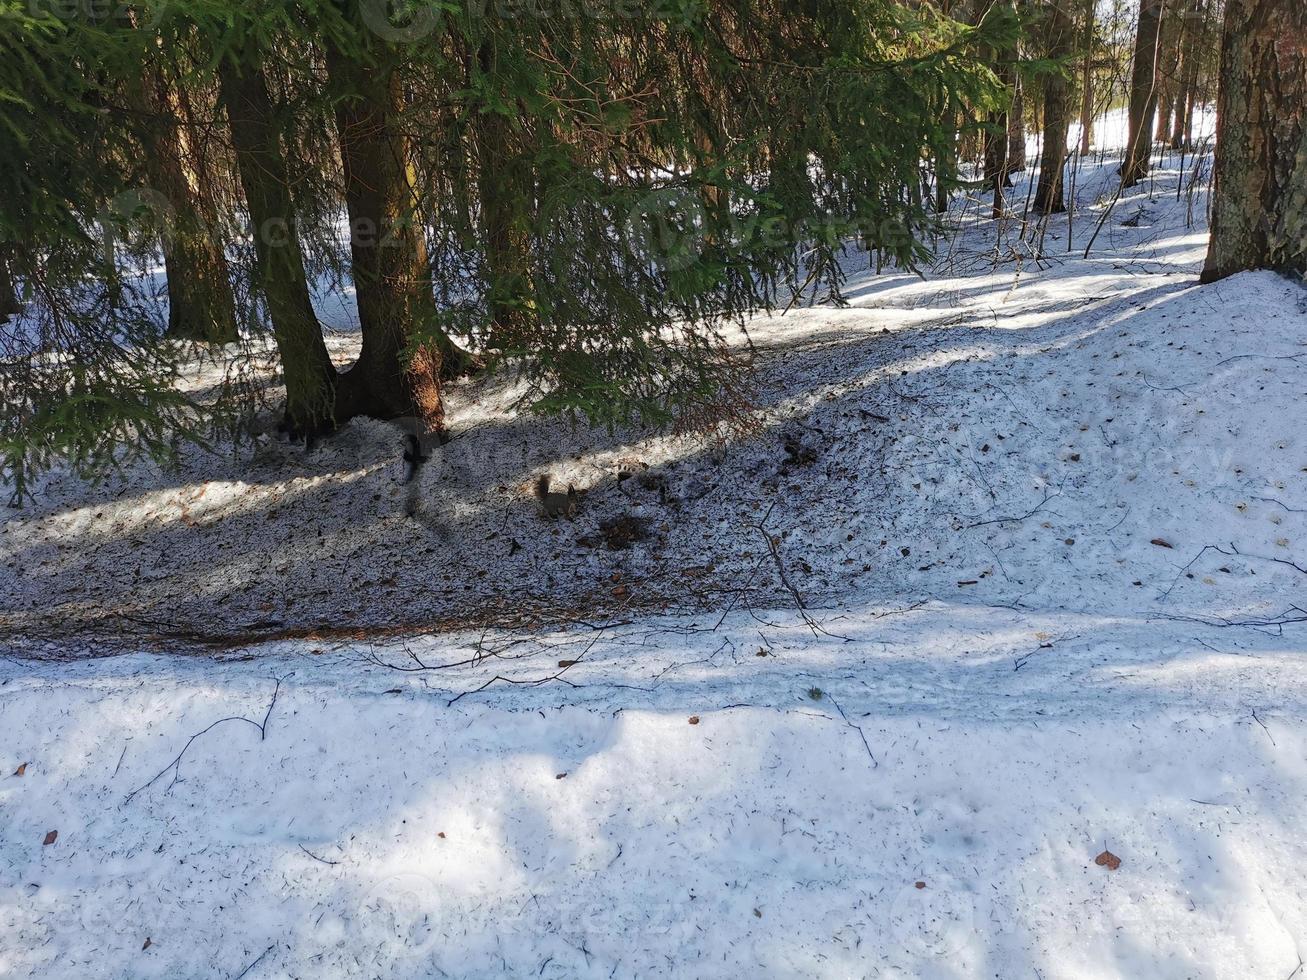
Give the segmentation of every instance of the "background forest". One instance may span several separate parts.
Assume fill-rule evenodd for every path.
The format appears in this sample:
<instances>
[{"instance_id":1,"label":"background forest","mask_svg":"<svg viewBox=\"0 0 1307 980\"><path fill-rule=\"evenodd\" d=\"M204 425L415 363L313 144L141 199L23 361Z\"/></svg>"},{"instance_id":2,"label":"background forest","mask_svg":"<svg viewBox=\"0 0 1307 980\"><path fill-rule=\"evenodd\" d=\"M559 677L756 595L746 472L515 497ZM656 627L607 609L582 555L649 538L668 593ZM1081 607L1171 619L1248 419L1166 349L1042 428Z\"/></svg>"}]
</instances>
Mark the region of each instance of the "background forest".
<instances>
[{"instance_id":1,"label":"background forest","mask_svg":"<svg viewBox=\"0 0 1307 980\"><path fill-rule=\"evenodd\" d=\"M1124 189L1144 180L1159 146L1198 158L1194 117L1217 99L1223 9L1217 0L1122 3L739 2L394 4L390 1L100 4L39 0L0 9L0 315L6 316L0 451L17 504L30 476L59 458L95 474L137 449L163 460L183 441L248 435L277 403L282 432L312 441L358 415L395 420L423 441L423 455L447 437L441 386L471 372L506 370L528 382L524 405L601 424L674 424L705 432L749 426L747 373L722 338L725 325L808 298L841 303L850 248L877 268L916 269L950 236L949 202L988 189L993 215L1037 223L1064 211L1067 180L1092 153L1094 118L1127 103L1131 129L1120 172ZM1236 258L1213 260L1217 274L1260 265L1302 267L1301 222L1248 247L1234 217L1219 227ZM352 307L362 343L347 363L332 362L315 305L323 300ZM176 383L197 342L225 366L222 383L199 398ZM1294 213L1303 167L1290 164L1273 196ZM1301 133L1301 106L1290 87L1274 96ZM1039 182L1013 200L1012 176L1038 165ZM1225 33L1231 46L1245 6L1234 4ZM1026 159L1032 133L1040 160Z\"/></svg>"}]
</instances>

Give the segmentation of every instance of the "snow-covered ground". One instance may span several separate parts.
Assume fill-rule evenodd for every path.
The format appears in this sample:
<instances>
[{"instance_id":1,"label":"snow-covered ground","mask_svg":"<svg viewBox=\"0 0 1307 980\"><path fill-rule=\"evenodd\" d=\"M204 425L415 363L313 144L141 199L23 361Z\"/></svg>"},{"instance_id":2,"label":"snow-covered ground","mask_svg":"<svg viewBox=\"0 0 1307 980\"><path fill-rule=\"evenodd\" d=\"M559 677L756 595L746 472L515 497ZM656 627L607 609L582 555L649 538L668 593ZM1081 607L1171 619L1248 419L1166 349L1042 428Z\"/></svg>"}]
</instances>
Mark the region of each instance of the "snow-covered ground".
<instances>
[{"instance_id":1,"label":"snow-covered ground","mask_svg":"<svg viewBox=\"0 0 1307 980\"><path fill-rule=\"evenodd\" d=\"M984 200L958 207L964 226L926 277L863 275L844 310L820 306L752 325L761 407L759 435L723 450L672 437L592 434L513 415L511 385L480 381L451 395L455 441L425 476L418 519L406 517L393 429L361 422L311 455L268 441L256 462L194 455L174 474L140 468L99 489L55 473L29 509L7 512L0 544L0 771L0 832L0 977L739 977L1300 977L1307 950L1307 553L1307 288L1264 273L1200 288L1207 163L1172 155L1149 183L1117 201L1083 256L1113 190L1110 159L1082 161L1076 214L1039 229L983 220ZM576 522L541 521L525 487L543 469L588 490ZM638 517L650 537L612 551L605 521Z\"/></svg>"},{"instance_id":2,"label":"snow-covered ground","mask_svg":"<svg viewBox=\"0 0 1307 980\"><path fill-rule=\"evenodd\" d=\"M895 618L850 610L815 637L791 616L648 620L601 635L449 637L311 656L294 648L223 661L136 656L61 667L6 666L0 695L7 766L28 768L0 785L4 824L0 855L0 975L48 977L232 977L263 956L247 977L612 976L1289 977L1307 938L1301 803L1307 790L1307 677L1301 638L1091 615L1030 613L935 604ZM371 653L402 668L485 657L474 666L405 674L368 663ZM527 681L558 675L561 660L581 661L550 684L518 688L503 682L449 703L497 676ZM1122 859L1116 872L1093 863L1105 849Z\"/></svg>"}]
</instances>

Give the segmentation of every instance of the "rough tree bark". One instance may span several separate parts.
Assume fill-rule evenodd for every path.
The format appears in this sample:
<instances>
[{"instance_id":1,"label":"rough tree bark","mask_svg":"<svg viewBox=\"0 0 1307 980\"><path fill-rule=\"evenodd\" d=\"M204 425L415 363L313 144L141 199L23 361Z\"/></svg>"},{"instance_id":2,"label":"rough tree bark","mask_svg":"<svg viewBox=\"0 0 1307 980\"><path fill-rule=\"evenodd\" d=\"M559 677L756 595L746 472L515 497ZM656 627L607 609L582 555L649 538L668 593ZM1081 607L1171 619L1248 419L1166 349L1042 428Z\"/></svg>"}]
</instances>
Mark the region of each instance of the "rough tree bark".
<instances>
[{"instance_id":1,"label":"rough tree bark","mask_svg":"<svg viewBox=\"0 0 1307 980\"><path fill-rule=\"evenodd\" d=\"M1065 166L1070 119L1070 86L1065 74L1060 72L1046 76L1043 87L1043 103L1044 125L1039 179L1032 205L1037 212L1042 214L1063 213L1066 209L1063 187L1063 171ZM1073 52L1075 26L1060 0L1048 0L1045 9L1045 53L1049 59L1068 59Z\"/></svg>"},{"instance_id":2,"label":"rough tree bark","mask_svg":"<svg viewBox=\"0 0 1307 980\"><path fill-rule=\"evenodd\" d=\"M334 408L337 374L326 349L319 323L313 310L303 261L288 170L258 50L251 42L231 49L218 65L222 101L227 110L238 172L252 223L256 256L256 285L264 297L281 360L287 396L285 424L292 433L313 436L329 430L342 419Z\"/></svg>"},{"instance_id":3,"label":"rough tree bark","mask_svg":"<svg viewBox=\"0 0 1307 980\"><path fill-rule=\"evenodd\" d=\"M1201 281L1212 282L1242 271L1263 268L1307 275L1307 4L1300 0L1227 0L1221 54L1221 85L1218 99L1215 180L1210 247Z\"/></svg>"},{"instance_id":4,"label":"rough tree bark","mask_svg":"<svg viewBox=\"0 0 1307 980\"><path fill-rule=\"evenodd\" d=\"M336 102L337 137L343 165L345 200L350 221L352 268L363 344L358 361L342 376L338 388L338 411L384 419L403 419L437 434L444 430L440 348L432 341L439 324L425 256L424 234L416 213L416 200L408 148L398 125L402 96L400 75L383 50L367 61L328 42L327 67ZM358 19L357 3L343 3L347 17Z\"/></svg>"},{"instance_id":5,"label":"rough tree bark","mask_svg":"<svg viewBox=\"0 0 1307 980\"><path fill-rule=\"evenodd\" d=\"M1125 157L1122 167L1122 187L1131 187L1148 174L1157 97L1157 73L1162 24L1164 16L1165 0L1141 0L1139 19L1132 65L1129 105L1129 132Z\"/></svg>"}]
</instances>

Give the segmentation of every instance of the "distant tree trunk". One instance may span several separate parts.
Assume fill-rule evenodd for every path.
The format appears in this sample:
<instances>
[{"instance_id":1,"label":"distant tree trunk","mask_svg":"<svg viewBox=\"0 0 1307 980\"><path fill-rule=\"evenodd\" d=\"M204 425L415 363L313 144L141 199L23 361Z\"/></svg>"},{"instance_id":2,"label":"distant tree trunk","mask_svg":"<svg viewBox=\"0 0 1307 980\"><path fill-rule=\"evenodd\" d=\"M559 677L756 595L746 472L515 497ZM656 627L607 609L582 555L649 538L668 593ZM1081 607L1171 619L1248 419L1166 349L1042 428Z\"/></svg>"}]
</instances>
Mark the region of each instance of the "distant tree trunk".
<instances>
[{"instance_id":1,"label":"distant tree trunk","mask_svg":"<svg viewBox=\"0 0 1307 980\"><path fill-rule=\"evenodd\" d=\"M1156 115L1154 142L1169 142L1169 136L1171 129L1173 115L1176 110L1175 98L1177 94L1169 87L1163 89L1159 97Z\"/></svg>"},{"instance_id":2,"label":"distant tree trunk","mask_svg":"<svg viewBox=\"0 0 1307 980\"><path fill-rule=\"evenodd\" d=\"M1241 271L1262 268L1307 275L1307 5L1300 0L1227 0L1222 44L1211 239L1202 281L1211 282Z\"/></svg>"},{"instance_id":3,"label":"distant tree trunk","mask_svg":"<svg viewBox=\"0 0 1307 980\"><path fill-rule=\"evenodd\" d=\"M1123 187L1131 187L1148 174L1157 97L1157 71L1165 0L1141 0L1138 26L1133 58L1129 102L1129 135L1121 174Z\"/></svg>"},{"instance_id":4,"label":"distant tree trunk","mask_svg":"<svg viewBox=\"0 0 1307 980\"><path fill-rule=\"evenodd\" d=\"M1182 5L1185 0L1170 0L1170 7L1160 28L1157 79L1158 96L1155 141L1169 142L1172 116L1176 111L1176 102L1180 85L1180 66L1182 58L1181 42L1185 19Z\"/></svg>"},{"instance_id":5,"label":"distant tree trunk","mask_svg":"<svg viewBox=\"0 0 1307 980\"><path fill-rule=\"evenodd\" d=\"M1204 0L1189 0L1181 36L1182 63L1180 77L1180 93L1177 98L1177 108L1170 137L1171 147L1187 149L1192 145L1192 118L1195 101L1201 57L1202 23L1205 15Z\"/></svg>"},{"instance_id":6,"label":"distant tree trunk","mask_svg":"<svg viewBox=\"0 0 1307 980\"><path fill-rule=\"evenodd\" d=\"M207 214L202 200L204 176L197 172L191 135L182 123L177 108L177 96L162 67L146 68L140 107L144 113L145 153L144 165L149 178L171 207L162 237L169 302L168 336L218 344L232 343L238 339L235 307L228 265L212 214Z\"/></svg>"},{"instance_id":7,"label":"distant tree trunk","mask_svg":"<svg viewBox=\"0 0 1307 980\"><path fill-rule=\"evenodd\" d=\"M1005 191L1012 183L1008 175L1007 156L1009 145L1006 135L1006 113L990 113L988 120L988 129L984 138L984 177L991 187L993 192L992 216L996 219L1003 216Z\"/></svg>"},{"instance_id":8,"label":"distant tree trunk","mask_svg":"<svg viewBox=\"0 0 1307 980\"><path fill-rule=\"evenodd\" d=\"M1034 209L1041 214L1063 213L1066 209L1063 188L1063 170L1065 165L1070 119L1070 87L1065 73L1057 72L1047 76L1043 85L1044 127L1039 179L1034 198ZM1050 0L1045 7L1045 50L1047 58L1059 60L1068 59L1073 52L1075 27L1060 0Z\"/></svg>"},{"instance_id":9,"label":"distant tree trunk","mask_svg":"<svg viewBox=\"0 0 1307 980\"><path fill-rule=\"evenodd\" d=\"M1015 93L1012 106L1008 115L1008 130L1007 171L1009 175L1024 172L1027 168L1025 111L1026 107L1025 88L1024 84L1019 77L1014 80Z\"/></svg>"},{"instance_id":10,"label":"distant tree trunk","mask_svg":"<svg viewBox=\"0 0 1307 980\"><path fill-rule=\"evenodd\" d=\"M1085 20L1083 40L1083 58L1081 76L1082 89L1081 94L1080 120L1081 124L1080 152L1081 156L1087 156L1091 149L1094 99L1093 78L1093 63L1095 28L1095 12L1096 0L1085 0L1084 16Z\"/></svg>"},{"instance_id":11,"label":"distant tree trunk","mask_svg":"<svg viewBox=\"0 0 1307 980\"><path fill-rule=\"evenodd\" d=\"M287 427L296 434L313 435L329 430L340 421L335 406L337 374L326 349L319 323L313 310L303 260L287 166L259 52L251 42L230 50L218 65L222 101L227 110L238 172L252 223L257 263L254 283L265 300L282 366L287 396L285 419Z\"/></svg>"},{"instance_id":12,"label":"distant tree trunk","mask_svg":"<svg viewBox=\"0 0 1307 980\"><path fill-rule=\"evenodd\" d=\"M1009 137L1011 106L1005 110L995 110L988 113L983 140L984 179L993 188L993 204L992 215L995 219L1003 217L1005 190L1013 184L1010 177L1009 157L1011 141ZM1012 63L1002 59L996 66L996 72L999 79L1008 89L1015 101L1015 73ZM998 60L999 56L996 51L993 56Z\"/></svg>"},{"instance_id":13,"label":"distant tree trunk","mask_svg":"<svg viewBox=\"0 0 1307 980\"><path fill-rule=\"evenodd\" d=\"M11 316L21 314L23 310L23 306L18 296L9 257L11 246L0 245L0 323L4 322Z\"/></svg>"},{"instance_id":14,"label":"distant tree trunk","mask_svg":"<svg viewBox=\"0 0 1307 980\"><path fill-rule=\"evenodd\" d=\"M363 344L358 361L341 378L338 401L344 411L384 419L409 418L432 432L443 432L444 414L440 378L442 357L433 337L439 326L425 256L424 232L417 217L416 196L407 143L395 122L401 107L400 76L384 49L366 61L328 42L327 67L335 99L337 133L344 174L345 199L351 227L352 269ZM357 4L351 0L343 5L349 17L358 19Z\"/></svg>"},{"instance_id":15,"label":"distant tree trunk","mask_svg":"<svg viewBox=\"0 0 1307 980\"><path fill-rule=\"evenodd\" d=\"M1169 132L1159 134L1159 139L1165 139L1173 149L1179 149L1187 145L1184 137L1189 108L1189 96L1190 92L1188 75L1191 63L1197 60L1192 53L1182 58L1173 115L1171 116Z\"/></svg>"},{"instance_id":16,"label":"distant tree trunk","mask_svg":"<svg viewBox=\"0 0 1307 980\"><path fill-rule=\"evenodd\" d=\"M531 332L533 315L529 228L532 178L522 154L513 147L511 137L512 122L499 112L481 112L476 119L475 140L478 159L478 187L484 248L485 277L490 318L491 345L501 350L524 349ZM493 79L497 69L495 44L487 39L476 53L477 69L484 77Z\"/></svg>"},{"instance_id":17,"label":"distant tree trunk","mask_svg":"<svg viewBox=\"0 0 1307 980\"><path fill-rule=\"evenodd\" d=\"M959 129L957 112L951 112L948 117L952 122L952 131L958 136L939 148L934 161L935 165L934 210L941 214L948 211L950 204L950 186L957 180L958 170L958 143L961 136Z\"/></svg>"}]
</instances>

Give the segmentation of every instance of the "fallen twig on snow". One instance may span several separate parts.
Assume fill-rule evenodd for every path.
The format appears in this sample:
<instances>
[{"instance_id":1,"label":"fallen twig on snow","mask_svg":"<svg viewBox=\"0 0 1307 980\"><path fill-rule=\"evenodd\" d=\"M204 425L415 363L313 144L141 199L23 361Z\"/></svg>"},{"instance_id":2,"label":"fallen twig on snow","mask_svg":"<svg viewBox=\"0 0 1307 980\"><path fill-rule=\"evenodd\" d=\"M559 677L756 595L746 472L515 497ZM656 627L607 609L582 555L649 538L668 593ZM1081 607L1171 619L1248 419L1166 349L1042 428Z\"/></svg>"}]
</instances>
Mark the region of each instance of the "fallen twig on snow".
<instances>
[{"instance_id":1,"label":"fallen twig on snow","mask_svg":"<svg viewBox=\"0 0 1307 980\"><path fill-rule=\"evenodd\" d=\"M824 635L851 643L851 638L829 632L808 613L806 604L801 594L790 581L777 543L779 538L772 536L766 529L766 525L777 504L774 501L760 522L752 526L762 535L771 556L776 566L781 583L794 599L798 612L804 623L815 635Z\"/></svg>"},{"instance_id":2,"label":"fallen twig on snow","mask_svg":"<svg viewBox=\"0 0 1307 980\"><path fill-rule=\"evenodd\" d=\"M844 722L847 726L857 731L872 763L874 768L878 768L879 764L874 755L871 749L868 741L862 728L851 721L847 716L843 709L833 695L826 691L826 696L836 708Z\"/></svg>"},{"instance_id":3,"label":"fallen twig on snow","mask_svg":"<svg viewBox=\"0 0 1307 980\"><path fill-rule=\"evenodd\" d=\"M1267 727L1258 716L1256 710L1252 709L1251 713L1254 720L1265 732L1270 740L1273 747L1276 745L1274 738Z\"/></svg>"},{"instance_id":4,"label":"fallen twig on snow","mask_svg":"<svg viewBox=\"0 0 1307 980\"><path fill-rule=\"evenodd\" d=\"M123 803L128 804L138 795L156 782L171 770L174 774L168 787L169 791L180 779L180 765L187 750L200 737L222 724L234 721L243 722L256 728L260 734L260 741L265 740L269 720L278 698L281 683L284 678L276 678L272 697L261 723L242 716L233 716L220 719L190 737L172 762L144 784L128 794Z\"/></svg>"},{"instance_id":5,"label":"fallen twig on snow","mask_svg":"<svg viewBox=\"0 0 1307 980\"><path fill-rule=\"evenodd\" d=\"M1059 497L1060 493L1049 493L1046 488L1044 497L1038 505L1024 515L1013 517L1006 517L987 520L964 526L961 530L968 530L989 525L1009 523L1019 523L1039 513L1050 501Z\"/></svg>"},{"instance_id":6,"label":"fallen twig on snow","mask_svg":"<svg viewBox=\"0 0 1307 980\"><path fill-rule=\"evenodd\" d=\"M334 866L339 864L341 862L328 860L320 857L310 851L301 844L300 843L299 847L304 853L314 860L324 864Z\"/></svg>"},{"instance_id":7,"label":"fallen twig on snow","mask_svg":"<svg viewBox=\"0 0 1307 980\"><path fill-rule=\"evenodd\" d=\"M241 980L263 960L272 950L276 948L276 944L270 946L258 957L243 970L232 979L234 980Z\"/></svg>"}]
</instances>

